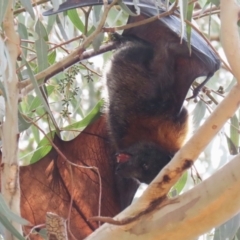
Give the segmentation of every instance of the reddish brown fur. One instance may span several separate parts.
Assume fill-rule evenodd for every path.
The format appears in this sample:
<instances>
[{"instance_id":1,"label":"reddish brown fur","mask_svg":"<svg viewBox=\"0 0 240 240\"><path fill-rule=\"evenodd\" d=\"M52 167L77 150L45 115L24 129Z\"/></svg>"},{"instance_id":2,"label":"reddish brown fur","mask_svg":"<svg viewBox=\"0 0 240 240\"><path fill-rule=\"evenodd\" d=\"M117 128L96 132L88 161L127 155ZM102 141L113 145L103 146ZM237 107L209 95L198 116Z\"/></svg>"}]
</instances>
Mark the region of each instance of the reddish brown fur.
<instances>
[{"instance_id":1,"label":"reddish brown fur","mask_svg":"<svg viewBox=\"0 0 240 240\"><path fill-rule=\"evenodd\" d=\"M162 148L171 153L174 153L180 149L185 141L189 131L188 119L187 121L181 124L177 124L168 119L163 119L155 117L142 117L130 120L131 124L129 126L125 137L121 140L120 145L122 148L126 148L131 145L138 141L142 140L151 141L155 143L160 145Z\"/></svg>"}]
</instances>

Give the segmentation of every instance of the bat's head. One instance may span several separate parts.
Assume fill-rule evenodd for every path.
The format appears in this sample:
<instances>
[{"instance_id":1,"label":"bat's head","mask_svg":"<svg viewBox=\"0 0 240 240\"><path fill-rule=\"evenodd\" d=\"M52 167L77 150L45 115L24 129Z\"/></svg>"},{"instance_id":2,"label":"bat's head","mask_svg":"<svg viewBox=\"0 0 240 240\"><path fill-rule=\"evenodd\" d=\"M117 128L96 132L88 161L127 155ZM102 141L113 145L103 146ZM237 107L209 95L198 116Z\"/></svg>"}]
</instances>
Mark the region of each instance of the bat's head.
<instances>
[{"instance_id":1,"label":"bat's head","mask_svg":"<svg viewBox=\"0 0 240 240\"><path fill-rule=\"evenodd\" d=\"M117 162L116 173L122 177L127 178L135 178L141 182L149 184L157 175L160 171L172 158L172 154L164 151L156 144L151 142L138 142L128 148L121 151L116 154Z\"/></svg>"}]
</instances>

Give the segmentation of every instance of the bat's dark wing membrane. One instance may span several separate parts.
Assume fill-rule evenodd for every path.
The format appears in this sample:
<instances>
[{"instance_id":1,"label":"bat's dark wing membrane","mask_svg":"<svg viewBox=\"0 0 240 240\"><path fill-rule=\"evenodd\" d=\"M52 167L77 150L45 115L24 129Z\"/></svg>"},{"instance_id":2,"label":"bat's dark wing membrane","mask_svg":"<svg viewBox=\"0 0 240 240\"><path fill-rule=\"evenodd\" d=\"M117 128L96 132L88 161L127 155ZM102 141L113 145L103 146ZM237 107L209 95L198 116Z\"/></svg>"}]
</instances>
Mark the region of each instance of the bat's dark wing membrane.
<instances>
[{"instance_id":1,"label":"bat's dark wing membrane","mask_svg":"<svg viewBox=\"0 0 240 240\"><path fill-rule=\"evenodd\" d=\"M58 10L54 11L53 9L47 11L42 14L46 16L47 16L68 10L80 7L92 6L99 5L103 5L103 0L67 0L67 1L61 4ZM150 3L148 5L148 1L142 1L140 0L139 2L139 6L142 7L147 7L152 6L152 2L151 0L149 1ZM124 0L123 2L127 5L133 6L134 4L132 0ZM109 0L108 1L108 3L111 3L113 1ZM153 6L155 6L154 4Z\"/></svg>"}]
</instances>

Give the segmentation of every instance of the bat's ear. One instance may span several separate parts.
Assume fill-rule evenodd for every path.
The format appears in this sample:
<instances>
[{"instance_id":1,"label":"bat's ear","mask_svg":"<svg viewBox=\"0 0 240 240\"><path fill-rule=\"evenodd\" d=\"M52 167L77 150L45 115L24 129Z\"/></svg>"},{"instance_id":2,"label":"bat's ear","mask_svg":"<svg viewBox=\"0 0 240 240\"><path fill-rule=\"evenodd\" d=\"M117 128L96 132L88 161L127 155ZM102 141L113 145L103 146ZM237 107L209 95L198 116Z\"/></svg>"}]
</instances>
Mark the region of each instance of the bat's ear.
<instances>
[{"instance_id":1,"label":"bat's ear","mask_svg":"<svg viewBox=\"0 0 240 240\"><path fill-rule=\"evenodd\" d=\"M129 161L129 160L131 157L131 155L126 153L116 153L117 163L124 163L128 161Z\"/></svg>"}]
</instances>

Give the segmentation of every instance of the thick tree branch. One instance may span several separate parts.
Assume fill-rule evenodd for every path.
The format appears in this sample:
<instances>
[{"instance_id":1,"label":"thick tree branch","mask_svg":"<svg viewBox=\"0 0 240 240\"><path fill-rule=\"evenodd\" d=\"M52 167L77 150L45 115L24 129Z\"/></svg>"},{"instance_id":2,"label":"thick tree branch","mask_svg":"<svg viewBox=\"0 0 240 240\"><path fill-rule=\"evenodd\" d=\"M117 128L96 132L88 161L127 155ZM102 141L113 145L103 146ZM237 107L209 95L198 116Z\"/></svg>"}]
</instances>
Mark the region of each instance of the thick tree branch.
<instances>
[{"instance_id":1,"label":"thick tree branch","mask_svg":"<svg viewBox=\"0 0 240 240\"><path fill-rule=\"evenodd\" d=\"M210 230L215 226L219 225L236 214L240 208L240 192L239 194L240 176L239 172L240 164L240 157L239 155L209 178L187 192L175 199L175 203L164 207L160 210L145 216L134 226L114 226L109 224L105 224L88 237L86 240L106 240L110 239L141 240L167 240L171 239L184 240L190 240Z\"/></svg>"},{"instance_id":2,"label":"thick tree branch","mask_svg":"<svg viewBox=\"0 0 240 240\"><path fill-rule=\"evenodd\" d=\"M3 23L5 41L4 54L0 54L6 58L1 60L6 63L5 69L1 68L2 72L0 73L4 82L6 107L5 118L0 127L2 136L2 147L1 190L5 200L11 210L18 215L20 215L20 199L19 176L18 147L18 140L19 136L18 127L18 97L19 91L17 86L18 80L16 73L16 62L20 52L20 41L19 37L15 31L12 1L8 0L8 6ZM5 240L16 239L7 229L5 232ZM12 221L12 225L21 233L22 229L20 224Z\"/></svg>"}]
</instances>

